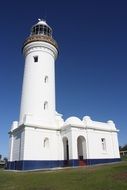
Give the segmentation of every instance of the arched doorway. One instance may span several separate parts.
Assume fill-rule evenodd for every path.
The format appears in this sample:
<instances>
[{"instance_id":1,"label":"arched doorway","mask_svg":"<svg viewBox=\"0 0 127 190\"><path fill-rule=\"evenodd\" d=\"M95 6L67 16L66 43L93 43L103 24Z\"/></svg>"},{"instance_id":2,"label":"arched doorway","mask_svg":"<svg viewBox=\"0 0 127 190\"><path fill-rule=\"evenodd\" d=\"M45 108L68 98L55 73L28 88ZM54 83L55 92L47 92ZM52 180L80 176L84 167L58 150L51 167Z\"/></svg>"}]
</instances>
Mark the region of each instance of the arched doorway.
<instances>
[{"instance_id":1,"label":"arched doorway","mask_svg":"<svg viewBox=\"0 0 127 190\"><path fill-rule=\"evenodd\" d=\"M69 166L69 146L67 137L65 137L63 138L63 142L64 156L64 166Z\"/></svg>"},{"instance_id":2,"label":"arched doorway","mask_svg":"<svg viewBox=\"0 0 127 190\"><path fill-rule=\"evenodd\" d=\"M86 165L86 162L85 161L87 157L86 150L86 141L84 137L83 136L79 136L77 139L77 149L78 155L79 165L81 166Z\"/></svg>"}]
</instances>

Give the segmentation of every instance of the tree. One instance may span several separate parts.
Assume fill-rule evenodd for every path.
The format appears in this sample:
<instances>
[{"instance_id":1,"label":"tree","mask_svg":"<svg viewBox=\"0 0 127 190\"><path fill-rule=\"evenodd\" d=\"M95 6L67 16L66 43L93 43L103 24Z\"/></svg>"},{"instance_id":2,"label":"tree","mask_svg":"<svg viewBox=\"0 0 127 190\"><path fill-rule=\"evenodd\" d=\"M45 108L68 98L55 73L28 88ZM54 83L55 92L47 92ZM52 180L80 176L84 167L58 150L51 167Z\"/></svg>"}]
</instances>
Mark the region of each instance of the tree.
<instances>
[{"instance_id":1,"label":"tree","mask_svg":"<svg viewBox=\"0 0 127 190\"><path fill-rule=\"evenodd\" d=\"M8 160L7 157L4 157L3 159L5 162L5 164Z\"/></svg>"},{"instance_id":2,"label":"tree","mask_svg":"<svg viewBox=\"0 0 127 190\"><path fill-rule=\"evenodd\" d=\"M125 144L122 148L123 151L127 151L127 144Z\"/></svg>"},{"instance_id":3,"label":"tree","mask_svg":"<svg viewBox=\"0 0 127 190\"><path fill-rule=\"evenodd\" d=\"M127 151L127 144L123 145L125 146L119 146L119 150L122 151Z\"/></svg>"},{"instance_id":4,"label":"tree","mask_svg":"<svg viewBox=\"0 0 127 190\"><path fill-rule=\"evenodd\" d=\"M119 150L122 151L122 146L119 146Z\"/></svg>"}]
</instances>

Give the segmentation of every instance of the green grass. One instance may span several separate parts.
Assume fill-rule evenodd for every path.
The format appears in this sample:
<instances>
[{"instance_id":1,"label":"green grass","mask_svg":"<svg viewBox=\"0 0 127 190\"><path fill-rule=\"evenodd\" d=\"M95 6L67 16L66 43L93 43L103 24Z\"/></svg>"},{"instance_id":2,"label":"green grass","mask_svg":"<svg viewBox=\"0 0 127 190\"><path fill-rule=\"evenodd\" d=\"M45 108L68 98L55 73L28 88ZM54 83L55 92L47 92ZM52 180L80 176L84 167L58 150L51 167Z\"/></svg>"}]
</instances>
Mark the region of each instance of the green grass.
<instances>
[{"instance_id":1,"label":"green grass","mask_svg":"<svg viewBox=\"0 0 127 190\"><path fill-rule=\"evenodd\" d=\"M68 169L54 171L40 172L26 172L28 173L22 172L11 172L5 171L1 169L0 172L0 190L127 190L127 162L121 162L121 163L105 165L101 166L84 167L80 168Z\"/></svg>"},{"instance_id":2,"label":"green grass","mask_svg":"<svg viewBox=\"0 0 127 190\"><path fill-rule=\"evenodd\" d=\"M127 161L127 155L125 156L123 156L121 157L122 161Z\"/></svg>"}]
</instances>

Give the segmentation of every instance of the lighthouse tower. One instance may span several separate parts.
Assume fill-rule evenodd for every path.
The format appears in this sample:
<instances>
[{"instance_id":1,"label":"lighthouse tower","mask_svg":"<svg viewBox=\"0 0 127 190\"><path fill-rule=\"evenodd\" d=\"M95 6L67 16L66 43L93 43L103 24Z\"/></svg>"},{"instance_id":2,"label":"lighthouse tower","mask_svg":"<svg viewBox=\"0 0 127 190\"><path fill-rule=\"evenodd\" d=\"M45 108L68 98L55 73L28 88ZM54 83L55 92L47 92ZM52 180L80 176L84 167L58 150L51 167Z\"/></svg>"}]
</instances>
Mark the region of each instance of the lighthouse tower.
<instances>
[{"instance_id":1,"label":"lighthouse tower","mask_svg":"<svg viewBox=\"0 0 127 190\"><path fill-rule=\"evenodd\" d=\"M57 43L55 41L52 37L52 30L45 21L39 19L39 22L32 27L31 34L26 40L23 46L23 53L25 57L25 66L23 84L22 92L21 105L19 124L20 125L27 121L30 125L36 126L49 127L55 127L55 73L54 69L55 65L55 61L57 57L58 51Z\"/></svg>"}]
</instances>

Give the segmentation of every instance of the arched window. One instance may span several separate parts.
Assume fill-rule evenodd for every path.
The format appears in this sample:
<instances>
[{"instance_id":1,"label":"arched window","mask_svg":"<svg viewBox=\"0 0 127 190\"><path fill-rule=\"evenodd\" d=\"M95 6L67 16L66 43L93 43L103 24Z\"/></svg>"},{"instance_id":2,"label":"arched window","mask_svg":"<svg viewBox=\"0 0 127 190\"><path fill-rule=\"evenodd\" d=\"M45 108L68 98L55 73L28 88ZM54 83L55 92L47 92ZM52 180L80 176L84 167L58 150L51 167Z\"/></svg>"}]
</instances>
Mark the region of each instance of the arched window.
<instances>
[{"instance_id":1,"label":"arched window","mask_svg":"<svg viewBox=\"0 0 127 190\"><path fill-rule=\"evenodd\" d=\"M106 139L105 138L101 138L102 148L103 151L106 151Z\"/></svg>"},{"instance_id":2,"label":"arched window","mask_svg":"<svg viewBox=\"0 0 127 190\"><path fill-rule=\"evenodd\" d=\"M44 81L44 83L47 83L48 81L48 76L45 76Z\"/></svg>"},{"instance_id":3,"label":"arched window","mask_svg":"<svg viewBox=\"0 0 127 190\"><path fill-rule=\"evenodd\" d=\"M47 110L48 108L48 102L46 100L44 103L44 110Z\"/></svg>"},{"instance_id":4,"label":"arched window","mask_svg":"<svg viewBox=\"0 0 127 190\"><path fill-rule=\"evenodd\" d=\"M43 146L44 148L48 148L49 146L49 139L47 137L44 139Z\"/></svg>"}]
</instances>

